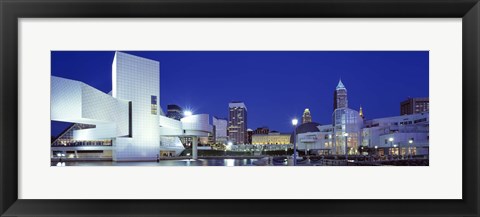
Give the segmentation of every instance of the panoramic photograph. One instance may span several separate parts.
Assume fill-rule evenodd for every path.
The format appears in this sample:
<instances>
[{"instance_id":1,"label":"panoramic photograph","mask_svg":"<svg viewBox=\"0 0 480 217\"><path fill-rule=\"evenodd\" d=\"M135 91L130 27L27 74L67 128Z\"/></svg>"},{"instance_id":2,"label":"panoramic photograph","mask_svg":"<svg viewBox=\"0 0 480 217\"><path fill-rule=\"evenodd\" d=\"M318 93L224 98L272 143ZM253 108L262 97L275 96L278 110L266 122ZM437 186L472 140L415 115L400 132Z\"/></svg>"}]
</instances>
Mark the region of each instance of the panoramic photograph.
<instances>
[{"instance_id":1,"label":"panoramic photograph","mask_svg":"<svg viewBox=\"0 0 480 217\"><path fill-rule=\"evenodd\" d=\"M51 133L50 152L51 166L423 166L429 166L429 51L51 51Z\"/></svg>"}]
</instances>

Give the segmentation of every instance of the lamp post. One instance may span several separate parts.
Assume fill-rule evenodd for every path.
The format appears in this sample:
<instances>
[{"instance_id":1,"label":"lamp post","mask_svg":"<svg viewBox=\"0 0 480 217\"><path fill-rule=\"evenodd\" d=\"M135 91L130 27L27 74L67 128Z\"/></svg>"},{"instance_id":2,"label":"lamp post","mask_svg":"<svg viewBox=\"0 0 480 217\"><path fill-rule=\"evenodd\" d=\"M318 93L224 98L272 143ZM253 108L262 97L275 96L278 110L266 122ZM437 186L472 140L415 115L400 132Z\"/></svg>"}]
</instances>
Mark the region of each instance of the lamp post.
<instances>
[{"instance_id":1,"label":"lamp post","mask_svg":"<svg viewBox=\"0 0 480 217\"><path fill-rule=\"evenodd\" d=\"M414 141L412 137L408 142L409 144L409 159L412 159L411 151L412 147L411 147Z\"/></svg>"},{"instance_id":2,"label":"lamp post","mask_svg":"<svg viewBox=\"0 0 480 217\"><path fill-rule=\"evenodd\" d=\"M344 133L345 147L345 156L346 164L348 167L348 145L347 141L348 137L348 133Z\"/></svg>"},{"instance_id":3,"label":"lamp post","mask_svg":"<svg viewBox=\"0 0 480 217\"><path fill-rule=\"evenodd\" d=\"M390 149L389 153L390 159L392 159L393 151L393 143L394 139L395 138L391 137L388 139L390 143Z\"/></svg>"},{"instance_id":4,"label":"lamp post","mask_svg":"<svg viewBox=\"0 0 480 217\"><path fill-rule=\"evenodd\" d=\"M293 164L295 167L296 163L297 154L296 145L296 126L298 123L298 121L295 117L292 121L292 124L294 128L294 133L293 137L294 136L293 140L294 144L292 145L294 145L293 150L294 148Z\"/></svg>"}]
</instances>

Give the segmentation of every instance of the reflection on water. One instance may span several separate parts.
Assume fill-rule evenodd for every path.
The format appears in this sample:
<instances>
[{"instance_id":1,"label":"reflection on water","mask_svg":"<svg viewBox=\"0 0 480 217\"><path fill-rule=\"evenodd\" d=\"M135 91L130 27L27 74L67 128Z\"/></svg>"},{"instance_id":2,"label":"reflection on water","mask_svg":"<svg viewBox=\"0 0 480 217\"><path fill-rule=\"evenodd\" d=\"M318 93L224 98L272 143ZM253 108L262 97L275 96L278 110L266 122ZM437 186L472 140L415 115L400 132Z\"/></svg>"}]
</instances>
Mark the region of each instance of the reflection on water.
<instances>
[{"instance_id":1,"label":"reflection on water","mask_svg":"<svg viewBox=\"0 0 480 217\"><path fill-rule=\"evenodd\" d=\"M68 162L51 162L51 166L252 166L253 162L257 161L257 159L206 159L190 160L186 159L184 160L162 160L159 162L124 162L102 161L90 161Z\"/></svg>"}]
</instances>

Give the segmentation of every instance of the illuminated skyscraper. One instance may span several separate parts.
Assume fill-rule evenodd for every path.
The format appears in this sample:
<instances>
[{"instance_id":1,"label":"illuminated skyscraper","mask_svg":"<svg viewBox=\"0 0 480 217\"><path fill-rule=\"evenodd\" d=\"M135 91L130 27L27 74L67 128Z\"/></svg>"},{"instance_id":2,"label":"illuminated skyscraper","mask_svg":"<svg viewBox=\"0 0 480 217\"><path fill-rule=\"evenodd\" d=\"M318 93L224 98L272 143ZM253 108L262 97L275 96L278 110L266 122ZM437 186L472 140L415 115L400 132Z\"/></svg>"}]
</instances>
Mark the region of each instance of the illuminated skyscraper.
<instances>
[{"instance_id":1,"label":"illuminated skyscraper","mask_svg":"<svg viewBox=\"0 0 480 217\"><path fill-rule=\"evenodd\" d=\"M335 109L344 108L348 108L348 101L347 94L347 90L341 80L339 80L339 82L334 93L334 111Z\"/></svg>"},{"instance_id":2,"label":"illuminated skyscraper","mask_svg":"<svg viewBox=\"0 0 480 217\"><path fill-rule=\"evenodd\" d=\"M247 142L247 109L244 103L240 102L236 101L238 102L233 102L229 103L229 110L228 133L229 140L237 144L246 144Z\"/></svg>"},{"instance_id":3,"label":"illuminated skyscraper","mask_svg":"<svg viewBox=\"0 0 480 217\"><path fill-rule=\"evenodd\" d=\"M309 108L306 108L304 111L302 118L302 124L304 123L308 123L313 121L312 120L311 114L309 110Z\"/></svg>"},{"instance_id":4,"label":"illuminated skyscraper","mask_svg":"<svg viewBox=\"0 0 480 217\"><path fill-rule=\"evenodd\" d=\"M360 106L359 113L359 114L363 120L365 118L363 112L362 106Z\"/></svg>"}]
</instances>

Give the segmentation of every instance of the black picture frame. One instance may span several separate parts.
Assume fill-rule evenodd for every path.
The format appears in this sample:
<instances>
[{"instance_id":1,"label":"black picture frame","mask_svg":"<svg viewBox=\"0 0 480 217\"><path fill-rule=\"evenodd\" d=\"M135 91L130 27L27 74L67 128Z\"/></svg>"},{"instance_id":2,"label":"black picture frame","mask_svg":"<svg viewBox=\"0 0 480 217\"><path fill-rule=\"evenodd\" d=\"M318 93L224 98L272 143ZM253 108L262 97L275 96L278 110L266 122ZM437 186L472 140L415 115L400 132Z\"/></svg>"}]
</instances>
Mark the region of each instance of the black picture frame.
<instances>
[{"instance_id":1,"label":"black picture frame","mask_svg":"<svg viewBox=\"0 0 480 217\"><path fill-rule=\"evenodd\" d=\"M0 166L0 216L479 216L479 150L478 146L479 118L479 79L480 49L479 45L480 33L480 6L477 0L296 0L145 0L141 1L129 0L110 1L74 0L0 0L0 53ZM362 17L383 18L387 17L434 18L453 17L462 18L462 52L463 56L462 67L463 133L462 137L463 159L463 200L457 200L21 200L17 198L18 180L18 64L18 18L58 18L87 17L91 18L144 17L212 17L216 18L235 17L255 17L266 18L289 17ZM461 118L454 115L449 118Z\"/></svg>"}]
</instances>

